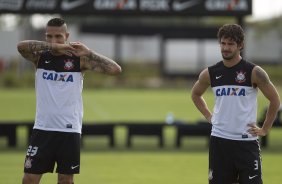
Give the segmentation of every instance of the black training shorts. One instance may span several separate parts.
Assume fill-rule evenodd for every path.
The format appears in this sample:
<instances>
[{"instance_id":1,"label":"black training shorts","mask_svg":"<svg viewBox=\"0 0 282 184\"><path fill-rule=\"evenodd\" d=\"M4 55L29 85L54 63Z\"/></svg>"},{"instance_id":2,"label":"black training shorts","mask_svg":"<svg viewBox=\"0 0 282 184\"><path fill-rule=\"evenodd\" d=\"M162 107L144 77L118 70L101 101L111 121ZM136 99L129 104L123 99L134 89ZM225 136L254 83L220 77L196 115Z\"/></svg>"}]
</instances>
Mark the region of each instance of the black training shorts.
<instances>
[{"instance_id":1,"label":"black training shorts","mask_svg":"<svg viewBox=\"0 0 282 184\"><path fill-rule=\"evenodd\" d=\"M63 174L75 174L79 173L80 167L80 141L81 135L78 133L74 133L51 131L46 131L34 129L32 133L26 155L24 167L24 172L27 173L38 174L42 174L48 172L53 172L55 164L56 162L57 166L56 172Z\"/></svg>"},{"instance_id":2,"label":"black training shorts","mask_svg":"<svg viewBox=\"0 0 282 184\"><path fill-rule=\"evenodd\" d=\"M262 184L261 164L260 149L258 140L248 141L244 141L230 140L213 136L212 135L210 140L209 159L209 184L231 184L235 183L246 184Z\"/></svg>"}]
</instances>

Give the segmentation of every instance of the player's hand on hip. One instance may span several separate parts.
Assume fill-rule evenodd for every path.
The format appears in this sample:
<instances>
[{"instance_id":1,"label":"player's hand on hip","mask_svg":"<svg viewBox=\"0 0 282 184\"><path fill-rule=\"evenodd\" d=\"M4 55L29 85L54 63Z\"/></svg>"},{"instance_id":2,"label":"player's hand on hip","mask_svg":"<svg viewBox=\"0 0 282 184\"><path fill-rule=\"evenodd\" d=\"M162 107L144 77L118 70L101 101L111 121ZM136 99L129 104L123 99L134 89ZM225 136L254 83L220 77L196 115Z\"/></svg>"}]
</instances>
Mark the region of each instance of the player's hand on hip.
<instances>
[{"instance_id":1,"label":"player's hand on hip","mask_svg":"<svg viewBox=\"0 0 282 184\"><path fill-rule=\"evenodd\" d=\"M268 133L267 132L263 130L263 129L259 127L254 123L255 124L248 124L249 130L248 128L248 133L249 133L254 136L264 136Z\"/></svg>"}]
</instances>

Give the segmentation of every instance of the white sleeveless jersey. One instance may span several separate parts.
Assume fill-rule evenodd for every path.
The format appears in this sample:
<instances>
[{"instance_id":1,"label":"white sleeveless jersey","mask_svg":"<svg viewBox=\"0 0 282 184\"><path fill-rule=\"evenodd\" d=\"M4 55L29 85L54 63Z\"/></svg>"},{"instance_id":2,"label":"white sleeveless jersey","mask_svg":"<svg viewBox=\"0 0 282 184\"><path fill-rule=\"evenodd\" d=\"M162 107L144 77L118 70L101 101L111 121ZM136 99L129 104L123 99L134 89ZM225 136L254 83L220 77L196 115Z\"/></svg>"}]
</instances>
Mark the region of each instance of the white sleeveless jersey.
<instances>
[{"instance_id":1,"label":"white sleeveless jersey","mask_svg":"<svg viewBox=\"0 0 282 184\"><path fill-rule=\"evenodd\" d=\"M212 121L212 134L210 135L233 140L255 140L259 137L255 136L255 137L248 133L247 130L249 129L248 124L252 124L256 123L257 117L257 88L252 87L251 77L252 71L255 65L244 60L241 60L238 64L230 68L224 66L223 61L219 62L215 65L208 68L209 73L211 82L211 86L214 93L215 99L215 105L213 110Z\"/></svg>"},{"instance_id":2,"label":"white sleeveless jersey","mask_svg":"<svg viewBox=\"0 0 282 184\"><path fill-rule=\"evenodd\" d=\"M55 56L48 52L43 52L37 66L35 83L36 93L36 115L34 128L37 129L50 131L71 132L81 133L83 112L82 94L83 84L83 77L80 68L80 61L79 57L72 57L64 55L60 56Z\"/></svg>"}]
</instances>

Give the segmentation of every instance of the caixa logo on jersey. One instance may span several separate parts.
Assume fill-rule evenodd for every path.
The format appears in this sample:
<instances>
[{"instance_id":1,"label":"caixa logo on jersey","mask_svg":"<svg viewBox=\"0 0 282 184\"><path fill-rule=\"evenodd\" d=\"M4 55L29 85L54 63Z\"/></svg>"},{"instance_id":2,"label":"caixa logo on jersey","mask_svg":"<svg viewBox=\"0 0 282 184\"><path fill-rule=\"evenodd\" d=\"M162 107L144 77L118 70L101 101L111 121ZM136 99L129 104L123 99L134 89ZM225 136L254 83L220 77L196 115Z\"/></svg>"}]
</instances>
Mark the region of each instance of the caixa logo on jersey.
<instances>
[{"instance_id":1,"label":"caixa logo on jersey","mask_svg":"<svg viewBox=\"0 0 282 184\"><path fill-rule=\"evenodd\" d=\"M71 74L61 74L54 72L43 72L42 77L44 78L42 79L56 81L69 82L73 82L73 75Z\"/></svg>"},{"instance_id":2,"label":"caixa logo on jersey","mask_svg":"<svg viewBox=\"0 0 282 184\"><path fill-rule=\"evenodd\" d=\"M246 96L246 90L243 88L220 88L216 89L216 96Z\"/></svg>"}]
</instances>

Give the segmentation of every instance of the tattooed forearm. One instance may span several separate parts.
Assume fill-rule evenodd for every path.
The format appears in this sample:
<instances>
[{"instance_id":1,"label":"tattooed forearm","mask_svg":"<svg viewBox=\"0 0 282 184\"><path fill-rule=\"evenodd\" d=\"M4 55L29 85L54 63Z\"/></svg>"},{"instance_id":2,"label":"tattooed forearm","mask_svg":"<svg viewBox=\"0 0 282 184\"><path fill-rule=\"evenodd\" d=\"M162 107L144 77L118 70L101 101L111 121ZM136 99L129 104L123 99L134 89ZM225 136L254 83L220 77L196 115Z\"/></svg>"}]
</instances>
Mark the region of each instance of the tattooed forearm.
<instances>
[{"instance_id":1,"label":"tattooed forearm","mask_svg":"<svg viewBox=\"0 0 282 184\"><path fill-rule=\"evenodd\" d=\"M96 54L92 53L91 52L91 54L89 58L91 63L92 63L91 67L92 65L92 69L94 69L98 67L99 67L101 72L104 73L108 73L106 72L111 70L111 62L108 60Z\"/></svg>"},{"instance_id":2,"label":"tattooed forearm","mask_svg":"<svg viewBox=\"0 0 282 184\"><path fill-rule=\"evenodd\" d=\"M29 51L32 52L43 51L52 50L52 44L50 43L43 42L37 41L33 41L35 42L29 42L28 45Z\"/></svg>"},{"instance_id":3,"label":"tattooed forearm","mask_svg":"<svg viewBox=\"0 0 282 184\"><path fill-rule=\"evenodd\" d=\"M121 68L120 67L117 63L110 59L106 57L93 52L91 52L90 56L88 58L88 62L90 62L90 68L93 70L97 71L101 73L113 75L111 74L117 74L121 72Z\"/></svg>"},{"instance_id":4,"label":"tattooed forearm","mask_svg":"<svg viewBox=\"0 0 282 184\"><path fill-rule=\"evenodd\" d=\"M101 60L102 62L98 64L98 63L94 61L90 61L92 62L92 70L98 69L96 70L98 70L102 73L106 74L111 72L112 68L110 64L110 63L105 62L105 60Z\"/></svg>"},{"instance_id":5,"label":"tattooed forearm","mask_svg":"<svg viewBox=\"0 0 282 184\"><path fill-rule=\"evenodd\" d=\"M22 56L28 60L32 61L32 62L36 63L39 57L39 54L41 51L50 50L52 49L52 44L50 43L40 41L32 40L26 40L18 43L17 47L19 52Z\"/></svg>"},{"instance_id":6,"label":"tattooed forearm","mask_svg":"<svg viewBox=\"0 0 282 184\"><path fill-rule=\"evenodd\" d=\"M23 48L18 48L19 54L20 52L22 56L26 58L29 56L30 56L30 52Z\"/></svg>"}]
</instances>

